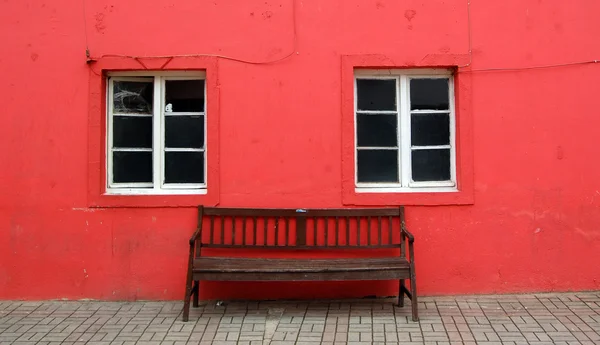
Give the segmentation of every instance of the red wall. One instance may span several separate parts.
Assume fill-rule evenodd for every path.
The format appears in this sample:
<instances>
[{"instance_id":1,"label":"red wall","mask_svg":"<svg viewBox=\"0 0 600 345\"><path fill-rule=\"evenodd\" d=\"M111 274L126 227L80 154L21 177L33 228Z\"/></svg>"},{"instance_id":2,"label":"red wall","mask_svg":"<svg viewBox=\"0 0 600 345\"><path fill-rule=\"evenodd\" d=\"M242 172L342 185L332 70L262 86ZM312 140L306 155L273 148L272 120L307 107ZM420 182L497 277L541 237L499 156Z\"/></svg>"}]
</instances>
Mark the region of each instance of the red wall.
<instances>
[{"instance_id":1,"label":"red wall","mask_svg":"<svg viewBox=\"0 0 600 345\"><path fill-rule=\"evenodd\" d=\"M88 144L94 132L89 122L90 107L103 98L89 91L94 74L85 62L86 34L91 54L165 55L206 53L226 55L254 61L274 60L296 50L292 57L276 64L256 65L218 59L219 107L219 204L223 206L274 207L342 207L342 56L376 54L393 57L397 65L418 65L430 55L469 56L467 0L336 0L158 1L90 1L60 0L50 1L10 0L0 3L0 92L1 96L0 145L0 299L96 298L101 299L179 299L183 296L187 241L195 225L195 210L190 207L116 207L90 208L89 189L95 187ZM472 65L458 72L471 78L467 108L472 120L472 147L460 147L473 156L473 204L407 207L408 225L417 238L417 283L423 294L445 294L600 289L600 162L597 158L600 119L597 115L599 63L533 70L485 72L471 70L556 64L600 59L599 1L508 0L504 1L473 1L471 11ZM394 282L347 283L305 283L205 284L204 298L340 297L395 294ZM293 32L294 7L296 20L296 43Z\"/></svg>"}]
</instances>

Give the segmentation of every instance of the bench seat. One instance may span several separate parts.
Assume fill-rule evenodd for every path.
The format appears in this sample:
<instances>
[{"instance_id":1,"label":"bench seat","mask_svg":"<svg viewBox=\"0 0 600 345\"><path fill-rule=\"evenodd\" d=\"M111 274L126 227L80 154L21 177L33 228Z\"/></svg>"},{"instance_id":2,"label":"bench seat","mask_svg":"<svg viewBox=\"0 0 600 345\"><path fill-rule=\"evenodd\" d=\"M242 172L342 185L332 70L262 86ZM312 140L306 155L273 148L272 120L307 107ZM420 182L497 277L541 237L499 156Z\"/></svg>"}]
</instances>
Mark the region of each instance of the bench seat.
<instances>
[{"instance_id":1,"label":"bench seat","mask_svg":"<svg viewBox=\"0 0 600 345\"><path fill-rule=\"evenodd\" d=\"M341 280L384 280L397 279L402 276L408 275L410 267L407 259L400 257L328 259L293 259L210 257L202 257L194 259L193 278L200 280L240 281L276 281L280 280L295 281L326 280L330 281Z\"/></svg>"}]
</instances>

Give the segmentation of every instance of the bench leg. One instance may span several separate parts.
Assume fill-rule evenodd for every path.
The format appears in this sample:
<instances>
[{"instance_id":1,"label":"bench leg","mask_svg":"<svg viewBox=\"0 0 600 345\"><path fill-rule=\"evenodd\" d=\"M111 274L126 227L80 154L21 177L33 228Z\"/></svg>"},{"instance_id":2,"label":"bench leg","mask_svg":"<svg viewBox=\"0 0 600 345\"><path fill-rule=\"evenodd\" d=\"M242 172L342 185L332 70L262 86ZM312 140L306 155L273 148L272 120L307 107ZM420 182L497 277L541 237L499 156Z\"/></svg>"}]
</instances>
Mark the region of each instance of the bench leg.
<instances>
[{"instance_id":1,"label":"bench leg","mask_svg":"<svg viewBox=\"0 0 600 345\"><path fill-rule=\"evenodd\" d=\"M419 321L418 312L418 303L416 285L415 274L413 273L410 280L411 290L411 296L412 316L412 320L416 322Z\"/></svg>"},{"instance_id":2,"label":"bench leg","mask_svg":"<svg viewBox=\"0 0 600 345\"><path fill-rule=\"evenodd\" d=\"M196 308L199 306L199 281L194 281L193 294L193 307Z\"/></svg>"},{"instance_id":3,"label":"bench leg","mask_svg":"<svg viewBox=\"0 0 600 345\"><path fill-rule=\"evenodd\" d=\"M404 289L405 291L404 283L404 279L400 279L399 281L398 298L398 305L399 307L403 307L404 305Z\"/></svg>"},{"instance_id":4,"label":"bench leg","mask_svg":"<svg viewBox=\"0 0 600 345\"><path fill-rule=\"evenodd\" d=\"M190 258L190 264L188 265L188 269L186 281L186 287L184 299L183 316L183 322L187 322L189 319L190 299L193 291L192 282L192 280L191 255Z\"/></svg>"},{"instance_id":5,"label":"bench leg","mask_svg":"<svg viewBox=\"0 0 600 345\"><path fill-rule=\"evenodd\" d=\"M189 316L190 302L192 292L191 281L189 281L186 285L186 290L184 300L183 317L183 321L186 322L189 320Z\"/></svg>"}]
</instances>

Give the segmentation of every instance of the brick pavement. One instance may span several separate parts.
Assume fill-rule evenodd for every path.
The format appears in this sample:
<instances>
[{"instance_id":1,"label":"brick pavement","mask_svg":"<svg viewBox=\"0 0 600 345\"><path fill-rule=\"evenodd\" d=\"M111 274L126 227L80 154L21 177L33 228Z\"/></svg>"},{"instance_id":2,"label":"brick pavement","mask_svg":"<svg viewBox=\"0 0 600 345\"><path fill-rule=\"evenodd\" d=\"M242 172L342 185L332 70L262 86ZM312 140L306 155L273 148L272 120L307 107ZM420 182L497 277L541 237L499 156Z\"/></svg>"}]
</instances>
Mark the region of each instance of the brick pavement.
<instances>
[{"instance_id":1,"label":"brick pavement","mask_svg":"<svg viewBox=\"0 0 600 345\"><path fill-rule=\"evenodd\" d=\"M427 297L420 300L421 321L417 323L410 321L410 307L398 308L393 305L394 299L342 301L246 302L233 302L218 306L213 302L191 310L190 321L186 323L181 321L182 302L144 302L48 301L40 302L0 301L0 344L43 345L73 344L106 345L143 345L234 344L396 344L452 345L457 344L517 345L522 344L600 344L600 292L480 296Z\"/></svg>"}]
</instances>

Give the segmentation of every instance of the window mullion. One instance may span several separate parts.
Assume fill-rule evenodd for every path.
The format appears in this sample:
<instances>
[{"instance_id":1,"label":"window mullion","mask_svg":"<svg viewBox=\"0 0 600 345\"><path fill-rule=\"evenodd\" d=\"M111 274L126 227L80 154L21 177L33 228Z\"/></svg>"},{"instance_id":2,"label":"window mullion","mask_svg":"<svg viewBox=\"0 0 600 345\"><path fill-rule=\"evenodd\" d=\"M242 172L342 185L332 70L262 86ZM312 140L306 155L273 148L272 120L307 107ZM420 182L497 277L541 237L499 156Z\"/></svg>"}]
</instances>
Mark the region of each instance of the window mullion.
<instances>
[{"instance_id":1,"label":"window mullion","mask_svg":"<svg viewBox=\"0 0 600 345\"><path fill-rule=\"evenodd\" d=\"M411 140L410 117L409 83L409 80L407 76L401 76L399 79L399 91L400 106L399 108L400 134L399 142L401 154L400 152L401 180L401 185L404 187L408 187L411 180Z\"/></svg>"},{"instance_id":2,"label":"window mullion","mask_svg":"<svg viewBox=\"0 0 600 345\"><path fill-rule=\"evenodd\" d=\"M398 182L402 185L404 170L402 159L402 149L403 145L401 141L402 139L402 127L403 127L400 116L403 103L401 96L401 77L396 77L396 103L397 137L397 147L398 163L399 167L398 168Z\"/></svg>"},{"instance_id":3,"label":"window mullion","mask_svg":"<svg viewBox=\"0 0 600 345\"><path fill-rule=\"evenodd\" d=\"M153 121L153 188L155 191L160 190L162 183L161 184L162 178L161 162L162 142L161 138L162 136L162 94L161 90L162 78L158 76L154 78Z\"/></svg>"}]
</instances>

